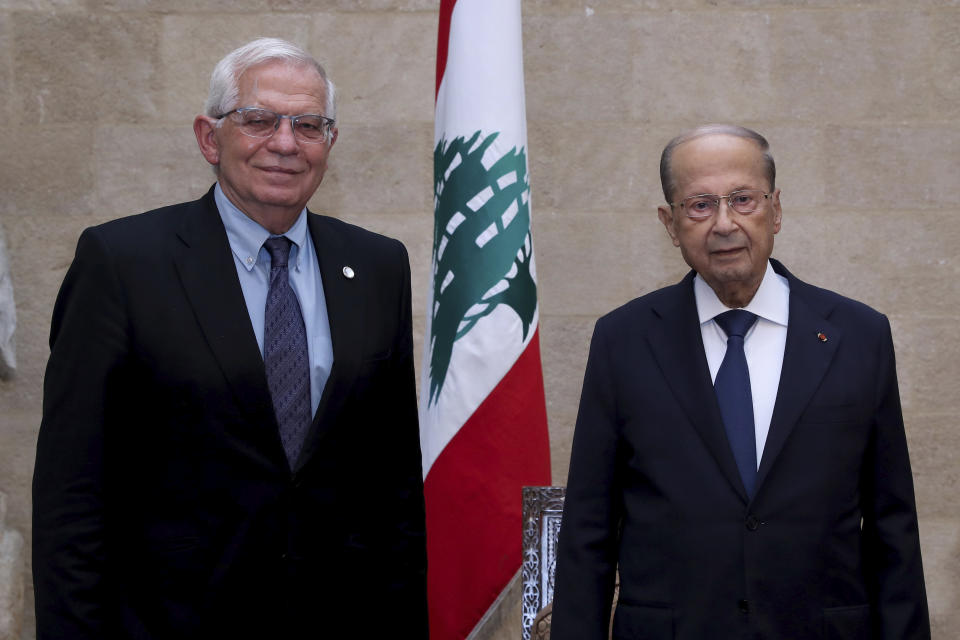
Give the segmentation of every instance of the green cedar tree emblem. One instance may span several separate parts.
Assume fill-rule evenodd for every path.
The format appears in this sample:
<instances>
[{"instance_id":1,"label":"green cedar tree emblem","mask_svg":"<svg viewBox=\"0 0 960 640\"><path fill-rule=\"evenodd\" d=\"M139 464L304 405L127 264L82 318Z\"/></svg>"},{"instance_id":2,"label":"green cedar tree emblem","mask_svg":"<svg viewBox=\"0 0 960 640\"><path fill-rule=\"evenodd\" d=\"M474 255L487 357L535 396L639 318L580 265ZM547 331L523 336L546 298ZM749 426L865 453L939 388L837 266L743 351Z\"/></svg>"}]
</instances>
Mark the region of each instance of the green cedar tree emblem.
<instances>
[{"instance_id":1,"label":"green cedar tree emblem","mask_svg":"<svg viewBox=\"0 0 960 640\"><path fill-rule=\"evenodd\" d=\"M482 162L484 154L499 134L493 133L482 139L478 130L468 139L458 137L451 141L441 140L434 151L435 201L435 218L433 250L433 282L434 302L430 341L430 391L428 404L434 403L440 394L449 366L454 342L467 334L481 318L489 314L499 305L506 304L520 317L524 341L536 310L536 285L531 270L532 242L530 236L529 190L524 149L512 148L487 169Z\"/></svg>"}]
</instances>

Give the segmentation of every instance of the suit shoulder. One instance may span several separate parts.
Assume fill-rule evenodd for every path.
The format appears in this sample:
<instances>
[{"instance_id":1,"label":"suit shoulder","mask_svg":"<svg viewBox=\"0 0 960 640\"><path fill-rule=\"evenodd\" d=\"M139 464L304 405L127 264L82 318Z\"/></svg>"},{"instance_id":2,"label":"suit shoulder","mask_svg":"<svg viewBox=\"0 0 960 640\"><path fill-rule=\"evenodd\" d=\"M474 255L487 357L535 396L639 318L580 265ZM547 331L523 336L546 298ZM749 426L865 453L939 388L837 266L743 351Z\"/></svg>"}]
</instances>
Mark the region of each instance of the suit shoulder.
<instances>
[{"instance_id":1,"label":"suit shoulder","mask_svg":"<svg viewBox=\"0 0 960 640\"><path fill-rule=\"evenodd\" d=\"M125 240L134 237L140 240L149 240L155 232L176 227L186 216L194 214L204 206L203 199L171 205L136 214L122 217L87 228L84 233L97 235L107 239Z\"/></svg>"},{"instance_id":2,"label":"suit shoulder","mask_svg":"<svg viewBox=\"0 0 960 640\"><path fill-rule=\"evenodd\" d=\"M824 317L839 323L855 323L861 327L888 325L885 315L869 306L863 303L830 290L810 284L797 278L779 261L771 259L774 271L781 276L786 278L789 284L791 299L795 298L802 301L808 306Z\"/></svg>"},{"instance_id":3,"label":"suit shoulder","mask_svg":"<svg viewBox=\"0 0 960 640\"><path fill-rule=\"evenodd\" d=\"M676 304L684 293L684 287L690 286L686 279L679 283L655 290L634 299L618 307L604 315L598 320L598 326L602 325L611 328L618 328L628 325L632 327L644 326L656 316L656 310Z\"/></svg>"},{"instance_id":4,"label":"suit shoulder","mask_svg":"<svg viewBox=\"0 0 960 640\"><path fill-rule=\"evenodd\" d=\"M321 233L330 234L336 237L342 242L355 245L362 245L367 249L400 251L406 254L406 250L402 242L394 238L377 233L360 226L329 216L310 212L310 215L314 220Z\"/></svg>"},{"instance_id":5,"label":"suit shoulder","mask_svg":"<svg viewBox=\"0 0 960 640\"><path fill-rule=\"evenodd\" d=\"M790 282L791 290L791 295L796 295L801 298L809 305L820 310L824 315L834 321L840 322L855 323L860 326L870 326L886 324L887 320L884 314L864 303L827 289L819 287L795 279Z\"/></svg>"}]
</instances>

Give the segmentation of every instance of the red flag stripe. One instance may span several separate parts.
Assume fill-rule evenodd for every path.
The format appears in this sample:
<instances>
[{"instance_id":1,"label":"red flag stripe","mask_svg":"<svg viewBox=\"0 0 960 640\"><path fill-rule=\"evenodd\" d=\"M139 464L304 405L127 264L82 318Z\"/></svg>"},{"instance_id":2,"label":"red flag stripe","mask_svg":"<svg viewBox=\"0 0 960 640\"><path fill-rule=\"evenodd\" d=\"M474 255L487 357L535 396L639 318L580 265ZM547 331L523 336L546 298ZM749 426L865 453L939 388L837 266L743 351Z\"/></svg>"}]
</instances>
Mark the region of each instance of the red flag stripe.
<instances>
[{"instance_id":1,"label":"red flag stripe","mask_svg":"<svg viewBox=\"0 0 960 640\"><path fill-rule=\"evenodd\" d=\"M446 66L449 42L449 32L452 13L456 0L442 0L439 13L439 21L437 47L436 76L435 101L444 75Z\"/></svg>"},{"instance_id":2,"label":"red flag stripe","mask_svg":"<svg viewBox=\"0 0 960 640\"><path fill-rule=\"evenodd\" d=\"M551 477L548 436L538 331L512 368L448 444L432 467L425 484L427 518L429 575L428 580L431 637L445 640L465 638L521 565L522 511L521 487L527 485L548 485Z\"/></svg>"}]
</instances>

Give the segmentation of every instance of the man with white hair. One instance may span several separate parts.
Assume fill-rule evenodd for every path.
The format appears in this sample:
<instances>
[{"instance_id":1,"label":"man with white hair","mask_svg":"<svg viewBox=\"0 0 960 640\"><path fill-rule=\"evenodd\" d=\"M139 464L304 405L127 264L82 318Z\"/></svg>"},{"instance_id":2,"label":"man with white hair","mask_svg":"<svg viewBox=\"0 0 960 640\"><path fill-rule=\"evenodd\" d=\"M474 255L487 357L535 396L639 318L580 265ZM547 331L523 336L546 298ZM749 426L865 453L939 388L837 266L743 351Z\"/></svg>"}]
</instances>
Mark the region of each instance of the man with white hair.
<instances>
[{"instance_id":1,"label":"man with white hair","mask_svg":"<svg viewBox=\"0 0 960 640\"><path fill-rule=\"evenodd\" d=\"M596 324L582 390L559 540L552 622L552 640L606 640L616 579L619 574L619 593L612 625L613 639L734 640L929 640L930 630L912 478L900 402L890 324L885 316L861 303L801 281L771 256L783 216L773 156L766 139L757 132L737 125L703 125L674 137L661 153L661 181L665 199L657 215L691 270L681 282L644 295L602 317Z\"/></svg>"},{"instance_id":2,"label":"man with white hair","mask_svg":"<svg viewBox=\"0 0 960 640\"><path fill-rule=\"evenodd\" d=\"M321 65L299 46L264 37L229 53L214 69L205 113L193 121L200 152L215 169L217 182L203 198L85 229L55 305L34 482L33 562L39 639L345 637L353 635L371 606L404 638L426 638L425 540L422 484L412 349L409 264L403 244L305 209L320 184L336 137L334 88Z\"/></svg>"}]
</instances>

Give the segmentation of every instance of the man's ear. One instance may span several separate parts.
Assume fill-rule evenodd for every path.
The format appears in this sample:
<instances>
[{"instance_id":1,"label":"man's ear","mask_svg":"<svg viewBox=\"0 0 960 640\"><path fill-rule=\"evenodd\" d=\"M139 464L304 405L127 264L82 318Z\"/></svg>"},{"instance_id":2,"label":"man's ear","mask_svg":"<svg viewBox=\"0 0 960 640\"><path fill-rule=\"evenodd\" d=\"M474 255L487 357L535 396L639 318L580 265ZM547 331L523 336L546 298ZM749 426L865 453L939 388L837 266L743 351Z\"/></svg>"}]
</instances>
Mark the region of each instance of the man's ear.
<instances>
[{"instance_id":1,"label":"man's ear","mask_svg":"<svg viewBox=\"0 0 960 640\"><path fill-rule=\"evenodd\" d=\"M332 127L329 134L330 137L328 145L328 149L332 149L332 148L337 140L339 131L337 127Z\"/></svg>"},{"instance_id":2,"label":"man's ear","mask_svg":"<svg viewBox=\"0 0 960 640\"><path fill-rule=\"evenodd\" d=\"M217 124L217 120L204 115L199 115L194 120L193 127L197 142L201 152L204 157L210 164L215 166L219 164L219 160L220 152L218 142L216 138Z\"/></svg>"},{"instance_id":3,"label":"man's ear","mask_svg":"<svg viewBox=\"0 0 960 640\"><path fill-rule=\"evenodd\" d=\"M780 189L776 189L771 195L771 205L773 213L772 224L773 222L773 229L774 235L780 231L782 222L782 212L780 200Z\"/></svg>"},{"instance_id":4,"label":"man's ear","mask_svg":"<svg viewBox=\"0 0 960 640\"><path fill-rule=\"evenodd\" d=\"M669 206L660 206L658 209L658 216L660 220L665 227L669 236L674 246L679 247L680 245L675 226L675 222L671 210Z\"/></svg>"}]
</instances>

